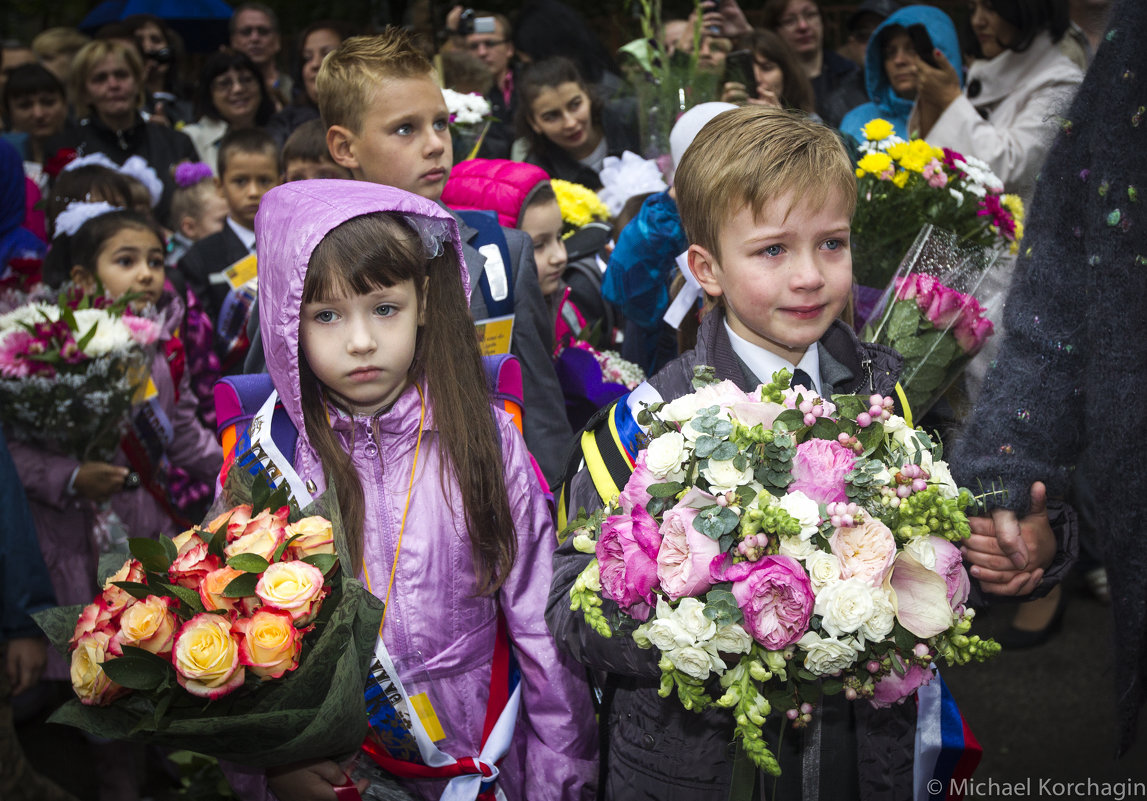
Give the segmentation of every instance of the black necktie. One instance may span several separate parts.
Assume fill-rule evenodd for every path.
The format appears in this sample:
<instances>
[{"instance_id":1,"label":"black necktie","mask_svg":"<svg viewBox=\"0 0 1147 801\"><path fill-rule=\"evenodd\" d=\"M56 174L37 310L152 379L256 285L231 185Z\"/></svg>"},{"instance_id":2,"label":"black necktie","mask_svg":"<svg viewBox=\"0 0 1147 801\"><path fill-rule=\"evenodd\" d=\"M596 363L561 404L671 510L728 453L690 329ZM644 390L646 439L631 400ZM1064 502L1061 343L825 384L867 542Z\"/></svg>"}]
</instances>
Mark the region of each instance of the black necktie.
<instances>
[{"instance_id":1,"label":"black necktie","mask_svg":"<svg viewBox=\"0 0 1147 801\"><path fill-rule=\"evenodd\" d=\"M790 388L796 388L799 384L815 394L817 391L816 386L807 372L798 368L794 370L790 384Z\"/></svg>"}]
</instances>

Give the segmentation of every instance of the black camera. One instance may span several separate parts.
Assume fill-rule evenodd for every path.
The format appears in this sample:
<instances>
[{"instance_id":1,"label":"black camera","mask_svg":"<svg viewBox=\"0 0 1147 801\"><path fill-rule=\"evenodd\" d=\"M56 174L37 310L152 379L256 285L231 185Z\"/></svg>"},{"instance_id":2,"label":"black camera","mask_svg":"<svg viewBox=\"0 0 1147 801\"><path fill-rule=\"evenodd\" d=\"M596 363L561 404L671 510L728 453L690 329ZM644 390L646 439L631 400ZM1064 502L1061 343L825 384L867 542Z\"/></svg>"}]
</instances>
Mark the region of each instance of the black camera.
<instances>
[{"instance_id":1,"label":"black camera","mask_svg":"<svg viewBox=\"0 0 1147 801\"><path fill-rule=\"evenodd\" d=\"M170 48L165 47L160 49L152 51L146 51L142 54L146 60L153 61L159 64L170 64L174 58Z\"/></svg>"},{"instance_id":2,"label":"black camera","mask_svg":"<svg viewBox=\"0 0 1147 801\"><path fill-rule=\"evenodd\" d=\"M456 31L457 35L466 36L475 33L481 33L485 34L496 33L496 21L494 17L490 16L476 16L475 9L469 8L462 11Z\"/></svg>"}]
</instances>

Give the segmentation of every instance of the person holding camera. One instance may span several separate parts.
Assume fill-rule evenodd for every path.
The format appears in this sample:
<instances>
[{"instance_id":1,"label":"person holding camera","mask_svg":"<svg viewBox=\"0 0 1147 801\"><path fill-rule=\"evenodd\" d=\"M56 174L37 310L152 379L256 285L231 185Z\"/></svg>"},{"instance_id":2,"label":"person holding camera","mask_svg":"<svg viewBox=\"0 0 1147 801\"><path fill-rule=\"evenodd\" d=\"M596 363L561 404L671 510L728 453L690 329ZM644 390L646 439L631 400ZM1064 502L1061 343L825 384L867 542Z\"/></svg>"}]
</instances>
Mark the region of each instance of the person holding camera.
<instances>
[{"instance_id":1,"label":"person holding camera","mask_svg":"<svg viewBox=\"0 0 1147 801\"><path fill-rule=\"evenodd\" d=\"M482 158L509 159L514 136L513 120L517 110L515 83L515 53L510 22L504 15L455 5L447 15L446 30L453 48L467 53L482 63L489 73L492 83L483 96L490 103L492 119L478 154Z\"/></svg>"},{"instance_id":2,"label":"person holding camera","mask_svg":"<svg viewBox=\"0 0 1147 801\"><path fill-rule=\"evenodd\" d=\"M136 14L124 20L124 24L134 39L145 64L145 102L143 110L148 113L150 122L174 125L192 122L194 111L191 103L186 97L186 92L179 72L183 59L183 46L180 37L161 19L149 14Z\"/></svg>"},{"instance_id":3,"label":"person holding camera","mask_svg":"<svg viewBox=\"0 0 1147 801\"><path fill-rule=\"evenodd\" d=\"M932 6L912 5L896 11L877 27L868 41L865 68L866 88L870 101L847 111L840 124L840 130L860 143L864 140L863 128L871 119L880 118L892 124L896 135L904 139L909 139L909 117L914 107L917 94L916 59L925 59L934 62L933 50L938 48L949 62L959 64L961 53L958 33L948 13ZM962 73L956 76L962 87Z\"/></svg>"}]
</instances>

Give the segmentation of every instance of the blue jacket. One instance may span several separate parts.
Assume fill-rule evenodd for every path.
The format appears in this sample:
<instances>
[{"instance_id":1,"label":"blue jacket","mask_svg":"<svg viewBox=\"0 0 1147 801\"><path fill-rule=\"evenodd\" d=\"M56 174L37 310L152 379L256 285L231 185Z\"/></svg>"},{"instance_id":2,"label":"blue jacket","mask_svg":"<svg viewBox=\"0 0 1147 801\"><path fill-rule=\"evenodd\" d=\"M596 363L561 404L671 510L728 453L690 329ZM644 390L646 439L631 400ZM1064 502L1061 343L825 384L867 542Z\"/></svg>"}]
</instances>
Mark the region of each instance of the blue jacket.
<instances>
[{"instance_id":1,"label":"blue jacket","mask_svg":"<svg viewBox=\"0 0 1147 801\"><path fill-rule=\"evenodd\" d=\"M921 24L926 28L933 43L957 70L963 87L962 58L957 31L949 15L942 10L931 6L915 5L905 7L893 13L875 29L867 45L865 70L867 91L870 102L852 109L841 121L840 130L860 142L864 140L861 128L873 118L882 118L893 124L897 136L909 139L908 120L915 101L899 97L890 84L884 67L883 46L889 27L900 27L906 29L913 24Z\"/></svg>"},{"instance_id":2,"label":"blue jacket","mask_svg":"<svg viewBox=\"0 0 1147 801\"><path fill-rule=\"evenodd\" d=\"M37 535L19 477L3 436L0 434L0 509L4 510L5 523L0 528L0 642L21 638L38 636L42 633L29 615L55 604L50 578L38 544Z\"/></svg>"},{"instance_id":3,"label":"blue jacket","mask_svg":"<svg viewBox=\"0 0 1147 801\"><path fill-rule=\"evenodd\" d=\"M17 150L7 142L0 142L0 276L2 276L9 261L15 258L42 258L46 250L45 244L23 226L26 218L26 187L23 163Z\"/></svg>"}]
</instances>

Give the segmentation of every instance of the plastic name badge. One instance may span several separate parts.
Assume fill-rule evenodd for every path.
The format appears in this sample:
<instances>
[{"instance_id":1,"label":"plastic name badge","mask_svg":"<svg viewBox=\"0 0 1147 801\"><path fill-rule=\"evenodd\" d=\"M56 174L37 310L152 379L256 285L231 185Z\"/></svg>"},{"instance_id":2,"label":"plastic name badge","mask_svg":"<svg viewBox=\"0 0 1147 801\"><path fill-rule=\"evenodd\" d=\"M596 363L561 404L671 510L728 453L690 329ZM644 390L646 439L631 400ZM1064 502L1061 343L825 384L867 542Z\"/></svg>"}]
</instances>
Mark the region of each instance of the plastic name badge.
<instances>
[{"instance_id":1,"label":"plastic name badge","mask_svg":"<svg viewBox=\"0 0 1147 801\"><path fill-rule=\"evenodd\" d=\"M231 288L237 290L242 287L257 276L257 262L255 254L249 254L225 269L224 273Z\"/></svg>"},{"instance_id":2,"label":"plastic name badge","mask_svg":"<svg viewBox=\"0 0 1147 801\"><path fill-rule=\"evenodd\" d=\"M409 697L411 705L418 716L428 736L432 742L439 742L445 739L446 735L427 693L422 692Z\"/></svg>"},{"instance_id":3,"label":"plastic name badge","mask_svg":"<svg viewBox=\"0 0 1147 801\"><path fill-rule=\"evenodd\" d=\"M484 271L488 282L492 299L496 301L505 300L509 294L509 275L499 248L496 244L486 244L478 248L479 253L485 257Z\"/></svg>"},{"instance_id":4,"label":"plastic name badge","mask_svg":"<svg viewBox=\"0 0 1147 801\"><path fill-rule=\"evenodd\" d=\"M514 314L477 321L475 325L478 336L480 350L483 356L492 356L510 353L514 320Z\"/></svg>"}]
</instances>

